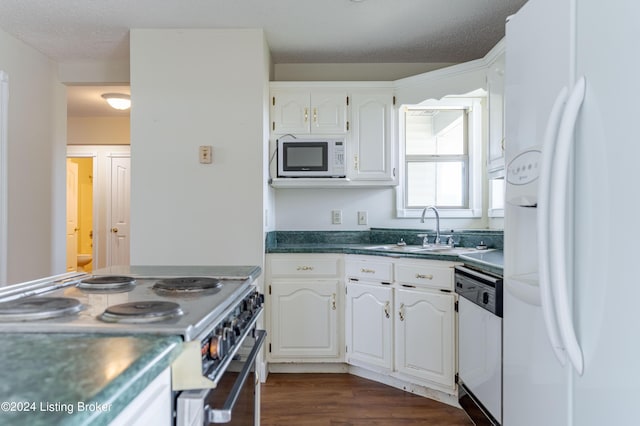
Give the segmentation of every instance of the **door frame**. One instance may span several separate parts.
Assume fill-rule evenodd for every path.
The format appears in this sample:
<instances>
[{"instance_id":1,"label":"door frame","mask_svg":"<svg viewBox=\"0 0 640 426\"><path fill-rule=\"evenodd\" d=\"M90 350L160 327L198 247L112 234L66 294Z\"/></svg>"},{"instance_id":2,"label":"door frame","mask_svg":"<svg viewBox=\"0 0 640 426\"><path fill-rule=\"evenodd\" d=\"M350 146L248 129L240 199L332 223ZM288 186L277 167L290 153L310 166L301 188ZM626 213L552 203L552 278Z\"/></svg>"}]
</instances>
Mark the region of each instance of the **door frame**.
<instances>
[{"instance_id":1,"label":"door frame","mask_svg":"<svg viewBox=\"0 0 640 426\"><path fill-rule=\"evenodd\" d=\"M93 158L93 236L93 269L105 268L108 264L109 242L110 235L108 227L110 222L108 215L110 201L107 196L110 186L110 162L112 157L123 156L130 156L130 145L67 145L67 157L85 158L89 157Z\"/></svg>"},{"instance_id":2,"label":"door frame","mask_svg":"<svg viewBox=\"0 0 640 426\"><path fill-rule=\"evenodd\" d=\"M8 148L7 144L8 134L8 100L9 96L8 89L8 74L4 71L0 70L0 286L7 285L8 249L8 174L7 168L8 164Z\"/></svg>"}]
</instances>

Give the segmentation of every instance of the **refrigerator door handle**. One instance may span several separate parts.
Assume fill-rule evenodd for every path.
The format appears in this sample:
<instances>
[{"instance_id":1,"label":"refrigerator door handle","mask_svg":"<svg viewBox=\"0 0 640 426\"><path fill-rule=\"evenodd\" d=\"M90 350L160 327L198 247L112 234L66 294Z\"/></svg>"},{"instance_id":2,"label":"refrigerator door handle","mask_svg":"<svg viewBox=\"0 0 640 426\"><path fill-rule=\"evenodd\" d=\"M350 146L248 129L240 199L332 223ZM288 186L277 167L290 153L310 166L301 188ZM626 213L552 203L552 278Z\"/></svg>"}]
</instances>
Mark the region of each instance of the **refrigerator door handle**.
<instances>
[{"instance_id":1,"label":"refrigerator door handle","mask_svg":"<svg viewBox=\"0 0 640 426\"><path fill-rule=\"evenodd\" d=\"M567 266L566 228L565 224L567 211L568 189L569 178L568 173L575 123L585 95L585 80L582 76L576 83L568 99L559 128L552 174L554 175L554 190L551 195L549 235L555 237L550 239L551 281L555 299L556 313L562 338L568 357L579 375L583 374L583 357L581 348L577 340L573 324L571 304L569 296Z\"/></svg>"},{"instance_id":2,"label":"refrigerator door handle","mask_svg":"<svg viewBox=\"0 0 640 426\"><path fill-rule=\"evenodd\" d=\"M558 94L552 107L546 127L543 141L541 166L539 178L537 213L537 228L539 268L538 281L540 296L540 303L548 336L555 355L562 366L566 364L566 354L559 331L559 327L556 315L550 279L549 265L551 261L549 246L551 239L549 235L550 193L553 184L552 165L556 146L558 130L562 114L568 95L568 88L564 86Z\"/></svg>"}]
</instances>

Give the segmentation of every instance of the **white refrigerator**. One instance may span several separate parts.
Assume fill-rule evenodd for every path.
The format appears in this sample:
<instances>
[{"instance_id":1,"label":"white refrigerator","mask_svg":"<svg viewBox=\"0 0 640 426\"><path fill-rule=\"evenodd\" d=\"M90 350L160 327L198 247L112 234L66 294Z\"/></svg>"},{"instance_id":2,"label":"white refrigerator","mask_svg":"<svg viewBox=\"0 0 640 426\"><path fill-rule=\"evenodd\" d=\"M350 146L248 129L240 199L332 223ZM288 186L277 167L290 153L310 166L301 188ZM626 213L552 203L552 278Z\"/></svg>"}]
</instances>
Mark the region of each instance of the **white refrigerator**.
<instances>
[{"instance_id":1,"label":"white refrigerator","mask_svg":"<svg viewBox=\"0 0 640 426\"><path fill-rule=\"evenodd\" d=\"M507 181L506 190L504 264L505 281L503 331L503 426L546 425L621 425L640 424L640 311L640 275L635 276L635 265L640 264L640 176L635 174L640 168L640 73L640 2L629 0L529 0L506 24L505 104Z\"/></svg>"}]
</instances>

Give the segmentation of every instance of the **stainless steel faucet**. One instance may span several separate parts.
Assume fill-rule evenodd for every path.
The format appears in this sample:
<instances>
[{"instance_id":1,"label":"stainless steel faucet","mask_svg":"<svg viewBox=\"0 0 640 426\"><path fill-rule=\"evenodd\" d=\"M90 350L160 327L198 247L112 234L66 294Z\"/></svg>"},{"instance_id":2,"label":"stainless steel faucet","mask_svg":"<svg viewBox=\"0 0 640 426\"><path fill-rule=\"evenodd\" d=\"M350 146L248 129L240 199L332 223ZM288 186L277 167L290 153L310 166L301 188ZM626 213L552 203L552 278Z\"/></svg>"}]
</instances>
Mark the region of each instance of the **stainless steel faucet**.
<instances>
[{"instance_id":1,"label":"stainless steel faucet","mask_svg":"<svg viewBox=\"0 0 640 426\"><path fill-rule=\"evenodd\" d=\"M428 209L429 210L433 210L436 220L436 238L434 243L437 244L435 245L440 244L440 222L439 213L435 206L428 206L423 209L421 219L421 223L425 223L425 215Z\"/></svg>"}]
</instances>

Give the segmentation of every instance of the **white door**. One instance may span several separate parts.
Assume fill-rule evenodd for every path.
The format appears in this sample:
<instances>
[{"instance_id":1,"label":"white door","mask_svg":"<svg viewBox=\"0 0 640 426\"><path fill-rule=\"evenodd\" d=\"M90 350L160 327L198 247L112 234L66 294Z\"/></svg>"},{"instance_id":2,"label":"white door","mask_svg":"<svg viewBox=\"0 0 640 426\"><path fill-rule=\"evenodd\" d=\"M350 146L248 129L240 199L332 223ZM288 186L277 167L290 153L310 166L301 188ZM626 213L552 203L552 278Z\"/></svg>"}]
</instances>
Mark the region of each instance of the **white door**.
<instances>
[{"instance_id":1,"label":"white door","mask_svg":"<svg viewBox=\"0 0 640 426\"><path fill-rule=\"evenodd\" d=\"M397 347L396 368L398 372L446 386L453 389L455 387L454 378L455 355L454 346L455 339L454 316L454 295L425 291L398 289L396 296L396 329Z\"/></svg>"},{"instance_id":2,"label":"white door","mask_svg":"<svg viewBox=\"0 0 640 426\"><path fill-rule=\"evenodd\" d=\"M273 282L271 286L271 323L272 330L271 339L272 343L271 352L271 358L287 358L291 360L302 359L315 359L328 361L332 358L336 359L340 355L338 328L338 292L339 282L335 280L306 280L287 282Z\"/></svg>"},{"instance_id":3,"label":"white door","mask_svg":"<svg viewBox=\"0 0 640 426\"><path fill-rule=\"evenodd\" d=\"M310 111L311 117L311 133L320 134L327 134L344 133L346 130L346 119L347 97L346 92L321 91L311 93L311 107Z\"/></svg>"},{"instance_id":4,"label":"white door","mask_svg":"<svg viewBox=\"0 0 640 426\"><path fill-rule=\"evenodd\" d=\"M381 91L362 91L354 93L352 97L353 129L353 139L354 143L352 155L352 165L353 169L350 174L353 179L364 180L390 180L394 178L392 159L391 129L393 96L391 90Z\"/></svg>"},{"instance_id":5,"label":"white door","mask_svg":"<svg viewBox=\"0 0 640 426\"><path fill-rule=\"evenodd\" d=\"M368 284L355 282L349 282L347 286L346 309L346 331L348 362L355 364L363 363L388 370L392 369L392 351L393 343L392 339L393 323L392 306L393 302L392 297L393 290L388 286L372 283Z\"/></svg>"},{"instance_id":6,"label":"white door","mask_svg":"<svg viewBox=\"0 0 640 426\"><path fill-rule=\"evenodd\" d=\"M310 96L308 91L287 91L283 92L276 92L272 94L271 105L271 110L272 132L279 134L302 134L309 133L310 129Z\"/></svg>"},{"instance_id":7,"label":"white door","mask_svg":"<svg viewBox=\"0 0 640 426\"><path fill-rule=\"evenodd\" d=\"M130 259L130 157L111 157L111 179L110 202L109 206L110 230L109 246L107 249L108 256L107 261L107 266L118 265L129 265Z\"/></svg>"},{"instance_id":8,"label":"white door","mask_svg":"<svg viewBox=\"0 0 640 426\"><path fill-rule=\"evenodd\" d=\"M78 164L67 159L67 171L66 175L67 179L66 190L66 215L67 219L66 224L66 272L72 272L77 270L78 225Z\"/></svg>"}]
</instances>

